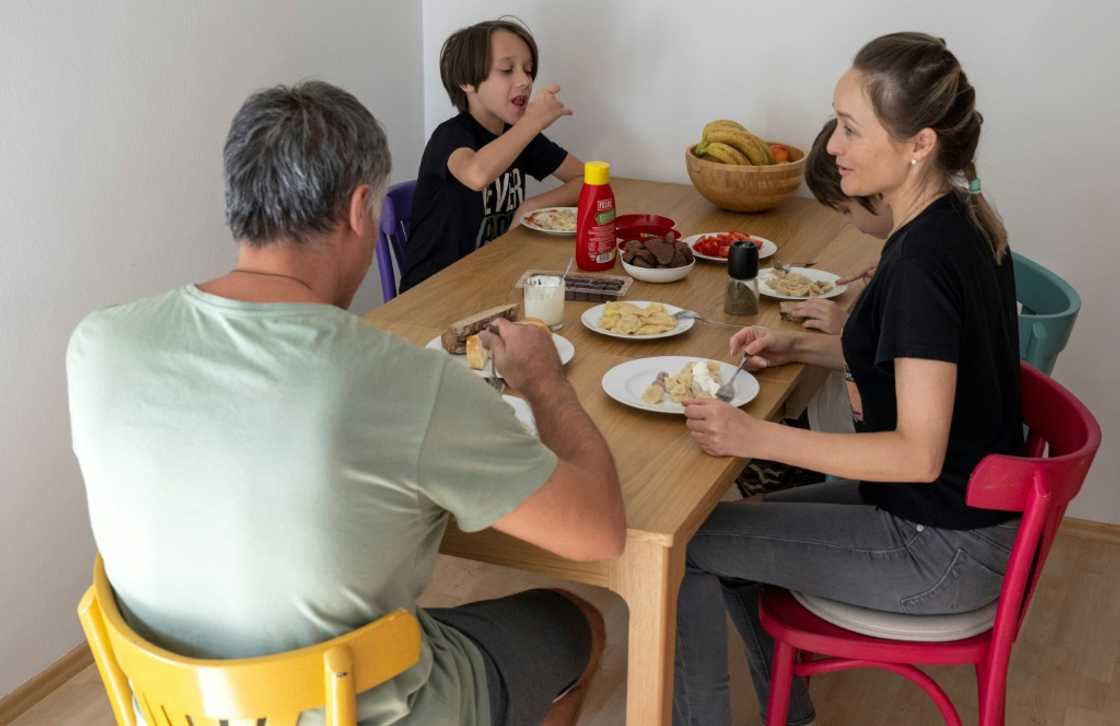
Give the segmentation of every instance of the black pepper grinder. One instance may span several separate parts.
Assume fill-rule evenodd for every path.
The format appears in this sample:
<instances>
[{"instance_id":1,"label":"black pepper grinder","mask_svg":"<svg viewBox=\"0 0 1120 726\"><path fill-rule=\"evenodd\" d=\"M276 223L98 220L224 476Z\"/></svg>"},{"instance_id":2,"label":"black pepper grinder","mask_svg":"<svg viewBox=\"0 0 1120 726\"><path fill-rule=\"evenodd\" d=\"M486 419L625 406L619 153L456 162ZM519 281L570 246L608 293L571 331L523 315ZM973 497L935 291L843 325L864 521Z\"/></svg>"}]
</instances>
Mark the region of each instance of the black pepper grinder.
<instances>
[{"instance_id":1,"label":"black pepper grinder","mask_svg":"<svg viewBox=\"0 0 1120 726\"><path fill-rule=\"evenodd\" d=\"M758 313L759 309L757 279L759 264L758 248L750 241L737 241L731 245L728 262L728 278L725 299L725 313L733 315L753 315Z\"/></svg>"}]
</instances>

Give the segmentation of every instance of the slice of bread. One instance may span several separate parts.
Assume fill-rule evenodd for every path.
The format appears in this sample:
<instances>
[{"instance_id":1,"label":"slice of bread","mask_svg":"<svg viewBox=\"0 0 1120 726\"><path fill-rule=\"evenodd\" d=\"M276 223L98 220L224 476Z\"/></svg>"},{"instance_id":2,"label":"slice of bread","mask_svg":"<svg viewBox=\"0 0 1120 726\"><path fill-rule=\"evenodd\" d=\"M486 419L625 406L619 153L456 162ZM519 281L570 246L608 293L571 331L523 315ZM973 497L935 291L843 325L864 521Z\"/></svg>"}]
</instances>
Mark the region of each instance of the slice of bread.
<instances>
[{"instance_id":1,"label":"slice of bread","mask_svg":"<svg viewBox=\"0 0 1120 726\"><path fill-rule=\"evenodd\" d=\"M800 314L795 310L800 303L799 301L781 301L779 304L780 317L784 320L797 323L806 319L806 316Z\"/></svg>"},{"instance_id":2,"label":"slice of bread","mask_svg":"<svg viewBox=\"0 0 1120 726\"><path fill-rule=\"evenodd\" d=\"M466 354L466 342L468 337L476 334L483 330L490 322L499 317L512 321L516 318L519 306L515 303L491 308L452 323L446 331L441 335L441 344L446 351L453 354Z\"/></svg>"}]
</instances>

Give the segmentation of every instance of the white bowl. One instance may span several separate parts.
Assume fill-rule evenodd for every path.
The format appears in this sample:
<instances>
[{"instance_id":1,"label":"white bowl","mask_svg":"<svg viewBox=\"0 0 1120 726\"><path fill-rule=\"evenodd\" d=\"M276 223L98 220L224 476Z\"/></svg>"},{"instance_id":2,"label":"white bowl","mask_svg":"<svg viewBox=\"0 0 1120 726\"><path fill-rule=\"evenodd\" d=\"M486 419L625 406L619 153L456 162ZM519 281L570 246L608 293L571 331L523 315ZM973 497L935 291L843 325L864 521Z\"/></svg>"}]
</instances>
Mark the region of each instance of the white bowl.
<instances>
[{"instance_id":1,"label":"white bowl","mask_svg":"<svg viewBox=\"0 0 1120 726\"><path fill-rule=\"evenodd\" d=\"M683 266L668 268L648 268L632 265L620 259L625 271L637 280L653 283L666 283L678 281L686 277L695 265L695 257L693 262Z\"/></svg>"}]
</instances>

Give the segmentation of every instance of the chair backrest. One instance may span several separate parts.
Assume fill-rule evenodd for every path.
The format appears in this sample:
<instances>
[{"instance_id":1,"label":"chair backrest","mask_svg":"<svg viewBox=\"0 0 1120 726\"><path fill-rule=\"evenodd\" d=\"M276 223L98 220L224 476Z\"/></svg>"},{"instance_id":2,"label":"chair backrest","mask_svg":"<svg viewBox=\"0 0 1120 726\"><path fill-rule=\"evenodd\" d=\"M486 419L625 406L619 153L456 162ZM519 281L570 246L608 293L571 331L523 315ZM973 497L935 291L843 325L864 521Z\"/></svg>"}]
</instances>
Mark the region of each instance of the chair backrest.
<instances>
[{"instance_id":1,"label":"chair backrest","mask_svg":"<svg viewBox=\"0 0 1120 726\"><path fill-rule=\"evenodd\" d=\"M1075 396L1048 376L1026 362L1020 362L1020 372L1024 422L1028 429L1025 456L988 455L973 470L968 487L967 502L970 506L1023 513L1004 577L993 631L996 641L1003 637L1008 648L1017 635L1036 587L1040 573L1069 501L1078 493L1100 445L1101 433L1096 419Z\"/></svg>"},{"instance_id":2,"label":"chair backrest","mask_svg":"<svg viewBox=\"0 0 1120 726\"><path fill-rule=\"evenodd\" d=\"M385 197L380 220L376 254L384 302L391 300L397 293L394 271L394 259L398 271L402 270L409 225L411 224L413 200L416 184L415 180L398 183L390 187Z\"/></svg>"},{"instance_id":3,"label":"chair backrest","mask_svg":"<svg viewBox=\"0 0 1120 726\"><path fill-rule=\"evenodd\" d=\"M302 711L324 706L327 726L353 726L356 722L356 694L393 678L416 663L420 654L420 628L413 614L399 609L347 634L313 646L267 656L235 660L207 660L182 657L145 641L121 617L100 556L96 558L92 584L78 605L79 618L120 726L136 726L132 698L133 694L148 726L229 726L240 720L260 726L295 726Z\"/></svg>"},{"instance_id":4,"label":"chair backrest","mask_svg":"<svg viewBox=\"0 0 1120 726\"><path fill-rule=\"evenodd\" d=\"M1045 373L1051 374L1058 355L1064 348L1068 341L1081 306L1080 296L1065 280L1036 262L1018 253L1012 252L1017 299L1021 306L1019 317L1020 357Z\"/></svg>"}]
</instances>

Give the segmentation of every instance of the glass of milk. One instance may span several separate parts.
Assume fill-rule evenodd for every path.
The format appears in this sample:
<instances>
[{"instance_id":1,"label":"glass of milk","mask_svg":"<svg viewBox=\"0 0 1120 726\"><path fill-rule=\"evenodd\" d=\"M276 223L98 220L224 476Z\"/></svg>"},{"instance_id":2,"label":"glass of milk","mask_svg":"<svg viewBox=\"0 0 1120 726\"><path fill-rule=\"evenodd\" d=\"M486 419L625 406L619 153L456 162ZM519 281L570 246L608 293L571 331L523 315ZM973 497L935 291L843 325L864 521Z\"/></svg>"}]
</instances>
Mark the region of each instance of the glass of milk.
<instances>
[{"instance_id":1,"label":"glass of milk","mask_svg":"<svg viewBox=\"0 0 1120 726\"><path fill-rule=\"evenodd\" d=\"M565 295L565 284L562 276L556 275L532 275L524 282L524 305L523 310L525 316L537 318L551 327L561 324L563 320Z\"/></svg>"}]
</instances>

